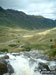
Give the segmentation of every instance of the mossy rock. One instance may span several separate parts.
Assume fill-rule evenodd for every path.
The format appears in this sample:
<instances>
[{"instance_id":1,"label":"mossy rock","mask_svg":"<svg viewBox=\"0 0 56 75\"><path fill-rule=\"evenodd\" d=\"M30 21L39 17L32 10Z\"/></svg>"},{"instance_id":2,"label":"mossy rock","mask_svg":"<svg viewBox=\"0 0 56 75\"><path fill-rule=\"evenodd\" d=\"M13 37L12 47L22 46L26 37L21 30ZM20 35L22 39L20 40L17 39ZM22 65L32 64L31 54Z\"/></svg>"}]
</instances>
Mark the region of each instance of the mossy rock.
<instances>
[{"instance_id":1,"label":"mossy rock","mask_svg":"<svg viewBox=\"0 0 56 75\"><path fill-rule=\"evenodd\" d=\"M15 44L11 44L8 46L13 47L17 47L17 45Z\"/></svg>"}]
</instances>

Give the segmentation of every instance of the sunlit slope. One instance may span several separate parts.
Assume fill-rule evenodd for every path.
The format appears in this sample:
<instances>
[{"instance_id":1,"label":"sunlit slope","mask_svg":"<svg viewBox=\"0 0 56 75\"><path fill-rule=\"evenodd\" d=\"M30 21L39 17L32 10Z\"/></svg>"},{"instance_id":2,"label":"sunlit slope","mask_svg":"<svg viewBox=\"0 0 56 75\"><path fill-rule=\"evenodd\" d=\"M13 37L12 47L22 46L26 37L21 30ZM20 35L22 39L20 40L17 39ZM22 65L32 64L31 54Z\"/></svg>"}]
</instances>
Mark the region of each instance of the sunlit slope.
<instances>
[{"instance_id":1,"label":"sunlit slope","mask_svg":"<svg viewBox=\"0 0 56 75\"><path fill-rule=\"evenodd\" d=\"M32 44L37 43L49 43L51 38L52 39L54 40L56 37L56 28L54 28L46 30L45 29L39 30L28 30L19 28L15 28L5 27L0 26L0 42L6 41L4 42L9 41L15 39L19 39L19 37L21 41L26 41L30 43L34 43ZM5 38L5 39L4 40L4 38Z\"/></svg>"},{"instance_id":2,"label":"sunlit slope","mask_svg":"<svg viewBox=\"0 0 56 75\"><path fill-rule=\"evenodd\" d=\"M4 26L0 26L0 44L2 42L6 42L12 40L17 39L27 32L29 32L25 29L22 29L18 27L19 28L12 28Z\"/></svg>"},{"instance_id":3,"label":"sunlit slope","mask_svg":"<svg viewBox=\"0 0 56 75\"><path fill-rule=\"evenodd\" d=\"M44 29L32 30L28 30L20 28L13 28L0 26L0 48L6 48L10 50L10 49L13 50L11 49L15 50L13 49L18 50L18 48L21 48L21 46L25 47L29 47L30 46L32 48L36 49L40 49L44 50L45 49L49 49L51 44L50 40L52 39L53 40L52 43L54 43L54 41L56 38L56 28L48 29L49 30ZM15 48L11 47L8 46L12 44L13 44L14 45L15 43L16 47Z\"/></svg>"},{"instance_id":4,"label":"sunlit slope","mask_svg":"<svg viewBox=\"0 0 56 75\"><path fill-rule=\"evenodd\" d=\"M23 38L28 39L26 40L31 42L29 43L36 44L49 44L50 43L50 39L52 39L52 40L56 39L56 28L54 28L47 30L43 30L40 32L37 31L37 30L33 32L23 36Z\"/></svg>"}]
</instances>

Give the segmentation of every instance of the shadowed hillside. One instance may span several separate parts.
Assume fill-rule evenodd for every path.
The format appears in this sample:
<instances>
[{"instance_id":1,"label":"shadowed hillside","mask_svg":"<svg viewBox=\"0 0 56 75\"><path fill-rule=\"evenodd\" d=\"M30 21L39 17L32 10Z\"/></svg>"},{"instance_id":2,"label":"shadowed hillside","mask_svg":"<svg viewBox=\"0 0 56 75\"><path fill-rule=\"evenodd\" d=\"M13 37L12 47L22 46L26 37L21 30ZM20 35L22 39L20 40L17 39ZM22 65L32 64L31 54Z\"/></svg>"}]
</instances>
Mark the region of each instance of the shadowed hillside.
<instances>
[{"instance_id":1,"label":"shadowed hillside","mask_svg":"<svg viewBox=\"0 0 56 75\"><path fill-rule=\"evenodd\" d=\"M54 20L50 20L52 19L45 18L41 16L28 15L23 12L10 9L8 9L6 10L1 7L0 8L0 27L2 25L3 26L16 27L18 27L28 29L35 29L48 28L52 28L56 26L56 21Z\"/></svg>"}]
</instances>

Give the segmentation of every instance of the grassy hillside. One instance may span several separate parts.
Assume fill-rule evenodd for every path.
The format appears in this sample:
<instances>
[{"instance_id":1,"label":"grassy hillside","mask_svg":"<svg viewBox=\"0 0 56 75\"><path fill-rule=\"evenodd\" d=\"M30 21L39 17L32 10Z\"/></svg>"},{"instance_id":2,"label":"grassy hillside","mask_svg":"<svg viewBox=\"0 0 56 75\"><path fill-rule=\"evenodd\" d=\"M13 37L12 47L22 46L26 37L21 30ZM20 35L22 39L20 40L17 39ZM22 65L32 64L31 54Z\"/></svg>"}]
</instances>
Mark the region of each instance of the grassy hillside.
<instances>
[{"instance_id":1,"label":"grassy hillside","mask_svg":"<svg viewBox=\"0 0 56 75\"><path fill-rule=\"evenodd\" d=\"M25 29L19 28L12 28L8 27L0 26L0 51L16 52L18 52L28 50L28 51L32 49L39 50L44 50L45 53L51 53L49 54L53 56L52 52L53 53L54 52L55 54L56 49L55 51L56 48L51 49L51 45L54 45L56 37L56 33L54 32L56 32L56 28L54 28L46 30L46 29L32 30L30 31ZM52 38L52 42L50 41ZM54 55L55 57L56 54Z\"/></svg>"},{"instance_id":2,"label":"grassy hillside","mask_svg":"<svg viewBox=\"0 0 56 75\"><path fill-rule=\"evenodd\" d=\"M49 53L50 56L54 56L55 58L56 52L56 48L53 48L54 43L55 45L56 35L56 20L53 20L45 18L41 16L26 15L26 14L20 11L13 10L9 9L6 10L0 7L0 53L1 51L4 52L18 52L27 50L28 51L33 49L38 50L44 50L44 53L47 54Z\"/></svg>"},{"instance_id":3,"label":"grassy hillside","mask_svg":"<svg viewBox=\"0 0 56 75\"><path fill-rule=\"evenodd\" d=\"M18 27L26 29L40 29L45 28L43 29L47 28L45 29L50 28L56 27L56 21L54 20L50 20L52 19L45 18L41 16L28 15L23 12L10 9L8 9L6 10L1 7L0 8L0 26L5 26L14 27Z\"/></svg>"}]
</instances>

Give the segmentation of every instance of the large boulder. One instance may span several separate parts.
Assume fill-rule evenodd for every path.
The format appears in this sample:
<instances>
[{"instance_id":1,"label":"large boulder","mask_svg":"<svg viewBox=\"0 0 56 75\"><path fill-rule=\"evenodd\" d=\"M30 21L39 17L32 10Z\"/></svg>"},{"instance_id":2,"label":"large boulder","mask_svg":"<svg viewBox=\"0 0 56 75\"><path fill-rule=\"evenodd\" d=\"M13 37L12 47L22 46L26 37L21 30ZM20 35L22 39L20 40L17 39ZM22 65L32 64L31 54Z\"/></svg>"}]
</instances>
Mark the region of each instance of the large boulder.
<instances>
[{"instance_id":1,"label":"large boulder","mask_svg":"<svg viewBox=\"0 0 56 75\"><path fill-rule=\"evenodd\" d=\"M5 60L0 60L0 74L3 74L8 72L7 63Z\"/></svg>"},{"instance_id":2,"label":"large boulder","mask_svg":"<svg viewBox=\"0 0 56 75\"><path fill-rule=\"evenodd\" d=\"M2 75L6 73L14 73L14 71L12 67L9 63L9 62L6 61L7 58L10 58L6 56L2 59L1 57L0 60L0 74Z\"/></svg>"},{"instance_id":3,"label":"large boulder","mask_svg":"<svg viewBox=\"0 0 56 75\"><path fill-rule=\"evenodd\" d=\"M45 69L48 71L50 71L50 70L47 64L45 63L40 62L38 68L42 70Z\"/></svg>"}]
</instances>

